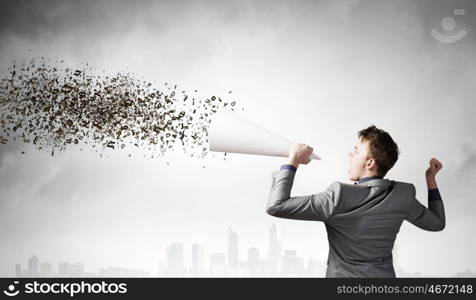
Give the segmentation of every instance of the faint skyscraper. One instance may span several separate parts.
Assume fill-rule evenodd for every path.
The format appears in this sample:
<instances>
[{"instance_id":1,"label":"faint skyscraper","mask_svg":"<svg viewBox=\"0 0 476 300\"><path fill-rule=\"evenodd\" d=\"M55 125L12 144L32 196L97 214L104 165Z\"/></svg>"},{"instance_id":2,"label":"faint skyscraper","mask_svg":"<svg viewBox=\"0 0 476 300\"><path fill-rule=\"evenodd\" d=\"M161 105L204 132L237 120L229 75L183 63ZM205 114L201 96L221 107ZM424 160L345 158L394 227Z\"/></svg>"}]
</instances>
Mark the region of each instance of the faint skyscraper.
<instances>
[{"instance_id":1,"label":"faint skyscraper","mask_svg":"<svg viewBox=\"0 0 476 300\"><path fill-rule=\"evenodd\" d=\"M272 227L269 230L269 240L268 255L269 269L270 267L269 273L273 274L277 274L279 269L279 260L281 253L280 248L280 244L278 241L278 237L276 224L273 223Z\"/></svg>"},{"instance_id":2,"label":"faint skyscraper","mask_svg":"<svg viewBox=\"0 0 476 300\"><path fill-rule=\"evenodd\" d=\"M197 277L203 274L204 272L204 250L203 246L199 245L198 243L194 243L192 246L192 260L191 275L195 277Z\"/></svg>"},{"instance_id":3,"label":"faint skyscraper","mask_svg":"<svg viewBox=\"0 0 476 300\"><path fill-rule=\"evenodd\" d=\"M239 247L238 242L239 242L237 233L233 231L229 226L228 228L228 244L227 251L228 265L230 268L234 268L238 267L239 259Z\"/></svg>"},{"instance_id":4,"label":"faint skyscraper","mask_svg":"<svg viewBox=\"0 0 476 300\"><path fill-rule=\"evenodd\" d=\"M30 277L29 270L30 269L22 269L21 264L15 264L15 276L21 278L25 278Z\"/></svg>"},{"instance_id":5,"label":"faint skyscraper","mask_svg":"<svg viewBox=\"0 0 476 300\"><path fill-rule=\"evenodd\" d=\"M316 258L310 258L309 257L307 266L304 272L304 275L308 277L322 277L324 274L324 268L322 263Z\"/></svg>"},{"instance_id":6,"label":"faint skyscraper","mask_svg":"<svg viewBox=\"0 0 476 300\"><path fill-rule=\"evenodd\" d=\"M61 277L70 277L70 264L67 262L60 262L58 266L58 276Z\"/></svg>"},{"instance_id":7,"label":"faint skyscraper","mask_svg":"<svg viewBox=\"0 0 476 300\"><path fill-rule=\"evenodd\" d=\"M70 265L69 276L72 277L83 277L84 275L84 267L82 263L76 263Z\"/></svg>"},{"instance_id":8,"label":"faint skyscraper","mask_svg":"<svg viewBox=\"0 0 476 300\"><path fill-rule=\"evenodd\" d=\"M464 272L460 272L456 273L454 277L458 277L462 278L460 277L475 278L476 276L476 271L472 271L468 269L467 268Z\"/></svg>"},{"instance_id":9,"label":"faint skyscraper","mask_svg":"<svg viewBox=\"0 0 476 300\"><path fill-rule=\"evenodd\" d=\"M52 277L53 275L52 268L52 264L49 262L41 262L40 265L39 274L40 272L40 277Z\"/></svg>"},{"instance_id":10,"label":"faint skyscraper","mask_svg":"<svg viewBox=\"0 0 476 300\"><path fill-rule=\"evenodd\" d=\"M38 277L39 273L39 261L37 256L36 255L32 255L32 256L28 261L28 271L29 277Z\"/></svg>"},{"instance_id":11,"label":"faint skyscraper","mask_svg":"<svg viewBox=\"0 0 476 300\"><path fill-rule=\"evenodd\" d=\"M167 262L166 275L176 277L184 276L185 271L184 266L184 261L183 244L181 243L173 243L168 247L167 252Z\"/></svg>"},{"instance_id":12,"label":"faint skyscraper","mask_svg":"<svg viewBox=\"0 0 476 300\"><path fill-rule=\"evenodd\" d=\"M297 255L297 251L295 250L285 250L284 256L282 257L281 268L281 273L284 275L301 275L303 272L303 258L298 257Z\"/></svg>"},{"instance_id":13,"label":"faint skyscraper","mask_svg":"<svg viewBox=\"0 0 476 300\"><path fill-rule=\"evenodd\" d=\"M226 271L226 263L225 254L223 253L215 253L211 255L210 256L209 262L210 266L210 273L213 275L225 275Z\"/></svg>"},{"instance_id":14,"label":"faint skyscraper","mask_svg":"<svg viewBox=\"0 0 476 300\"><path fill-rule=\"evenodd\" d=\"M15 267L15 276L18 277L22 277L22 275L21 264L16 264Z\"/></svg>"},{"instance_id":15,"label":"faint skyscraper","mask_svg":"<svg viewBox=\"0 0 476 300\"><path fill-rule=\"evenodd\" d=\"M260 270L261 266L260 258L259 249L255 247L253 247L248 250L248 254L247 265L251 276L256 276L261 274Z\"/></svg>"},{"instance_id":16,"label":"faint skyscraper","mask_svg":"<svg viewBox=\"0 0 476 300\"><path fill-rule=\"evenodd\" d=\"M158 268L157 272L158 271L157 275L158 277L162 277L163 276L167 274L165 274L166 268L165 263L161 261L159 261L158 264Z\"/></svg>"},{"instance_id":17,"label":"faint skyscraper","mask_svg":"<svg viewBox=\"0 0 476 300\"><path fill-rule=\"evenodd\" d=\"M255 247L251 247L248 251L248 264L255 265L256 265L259 263L260 259L259 249Z\"/></svg>"}]
</instances>

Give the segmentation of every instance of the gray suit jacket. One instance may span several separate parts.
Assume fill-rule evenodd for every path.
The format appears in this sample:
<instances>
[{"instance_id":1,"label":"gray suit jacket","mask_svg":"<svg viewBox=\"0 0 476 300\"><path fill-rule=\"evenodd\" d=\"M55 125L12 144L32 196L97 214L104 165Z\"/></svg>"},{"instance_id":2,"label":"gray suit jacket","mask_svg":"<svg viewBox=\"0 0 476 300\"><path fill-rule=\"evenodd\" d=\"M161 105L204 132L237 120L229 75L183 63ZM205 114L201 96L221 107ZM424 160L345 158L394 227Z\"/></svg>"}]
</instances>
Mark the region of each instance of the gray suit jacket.
<instances>
[{"instance_id":1,"label":"gray suit jacket","mask_svg":"<svg viewBox=\"0 0 476 300\"><path fill-rule=\"evenodd\" d=\"M287 169L282 169L272 173L272 185L267 206L267 213L275 217L300 220L321 221L325 223L329 244L326 277L395 277L392 256L393 245L403 220L407 221L422 229L430 231L441 231L445 226L445 217L444 206L441 200L429 201L427 209L415 198L416 192L413 184L385 179L374 179L358 184L348 184L335 181L324 191L311 195L290 197L295 171Z\"/></svg>"}]
</instances>

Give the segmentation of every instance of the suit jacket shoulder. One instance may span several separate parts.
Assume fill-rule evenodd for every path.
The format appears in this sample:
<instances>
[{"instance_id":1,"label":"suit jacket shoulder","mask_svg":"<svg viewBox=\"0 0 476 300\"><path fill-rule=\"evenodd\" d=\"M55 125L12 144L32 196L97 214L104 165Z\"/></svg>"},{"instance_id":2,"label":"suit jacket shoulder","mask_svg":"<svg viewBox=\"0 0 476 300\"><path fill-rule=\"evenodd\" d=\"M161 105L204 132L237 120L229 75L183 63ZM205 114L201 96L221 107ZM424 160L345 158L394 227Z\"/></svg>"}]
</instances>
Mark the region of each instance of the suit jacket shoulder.
<instances>
[{"instance_id":1,"label":"suit jacket shoulder","mask_svg":"<svg viewBox=\"0 0 476 300\"><path fill-rule=\"evenodd\" d=\"M335 188L334 189L339 200L335 210L335 215L351 212L367 204L371 201L380 199L383 195L387 195L391 193L398 196L394 201L394 205L390 205L401 210L404 215L412 205L412 198L414 198L415 192L415 186L410 183L385 179L378 179L365 182L361 184L352 184L336 181L330 186ZM396 202L398 198L398 203Z\"/></svg>"}]
</instances>

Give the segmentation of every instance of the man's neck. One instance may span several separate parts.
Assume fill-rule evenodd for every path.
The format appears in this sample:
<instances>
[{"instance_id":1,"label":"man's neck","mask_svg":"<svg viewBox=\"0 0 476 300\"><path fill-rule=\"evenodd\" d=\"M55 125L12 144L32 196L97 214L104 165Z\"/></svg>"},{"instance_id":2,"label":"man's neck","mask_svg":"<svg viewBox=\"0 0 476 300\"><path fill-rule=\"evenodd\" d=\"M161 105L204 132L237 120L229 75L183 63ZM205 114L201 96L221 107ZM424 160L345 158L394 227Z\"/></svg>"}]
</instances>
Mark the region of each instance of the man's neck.
<instances>
[{"instance_id":1,"label":"man's neck","mask_svg":"<svg viewBox=\"0 0 476 300\"><path fill-rule=\"evenodd\" d=\"M369 172L365 172L362 176L361 175L359 179L369 177L373 177L377 176L382 177L378 175L377 172L371 171L367 171Z\"/></svg>"}]
</instances>

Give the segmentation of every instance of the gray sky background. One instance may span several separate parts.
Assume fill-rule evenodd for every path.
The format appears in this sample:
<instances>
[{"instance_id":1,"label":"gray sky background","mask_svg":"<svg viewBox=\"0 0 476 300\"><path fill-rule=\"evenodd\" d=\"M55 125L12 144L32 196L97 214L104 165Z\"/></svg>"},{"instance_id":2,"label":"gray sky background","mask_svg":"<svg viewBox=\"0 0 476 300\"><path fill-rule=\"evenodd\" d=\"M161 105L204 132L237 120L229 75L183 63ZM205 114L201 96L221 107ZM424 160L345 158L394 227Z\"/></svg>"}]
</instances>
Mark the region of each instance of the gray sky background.
<instances>
[{"instance_id":1,"label":"gray sky background","mask_svg":"<svg viewBox=\"0 0 476 300\"><path fill-rule=\"evenodd\" d=\"M445 166L437 179L447 212L447 226L443 232L426 232L404 221L398 237L398 266L409 272L417 271L437 276L452 276L457 272L476 268L474 231L476 227L474 187L476 183L476 105L474 101L476 70L476 2L462 1L248 1L4 1L0 13L0 74L6 74L11 61L40 56L63 60L72 67L87 63L101 72L131 71L161 87L167 81L189 91L197 89L202 97L217 95L238 101L245 109L242 115L290 139L311 144L324 159L299 168L292 195L318 193L336 180L347 182L348 153L356 140L356 132L372 124L387 130L397 142L402 152L399 161L386 177L416 184L418 200L427 205L424 172L431 157L439 158ZM278 219L267 215L265 209L272 172L285 162L284 158L230 154L224 162L220 154L199 161L177 152L165 158L145 159L139 151L129 158L126 153L111 153L106 159L93 152L69 151L54 157L24 144L0 145L0 276L14 276L14 263L25 263L30 254L37 254L41 260L83 262L89 272L110 265L144 269L156 273L158 260L164 260L166 245L172 242L185 242L186 264L190 262L192 242L204 244L208 253L225 251L227 224L240 235L240 259L245 259L248 247L257 246L267 256L268 228L276 222L285 249L296 249L301 256L326 260L328 248L325 226L321 223ZM445 16L456 19L456 30L465 29L468 34L457 43L447 44L434 39L429 32L433 27L443 32L441 21ZM465 16L453 16L453 9L465 9Z\"/></svg>"}]
</instances>

